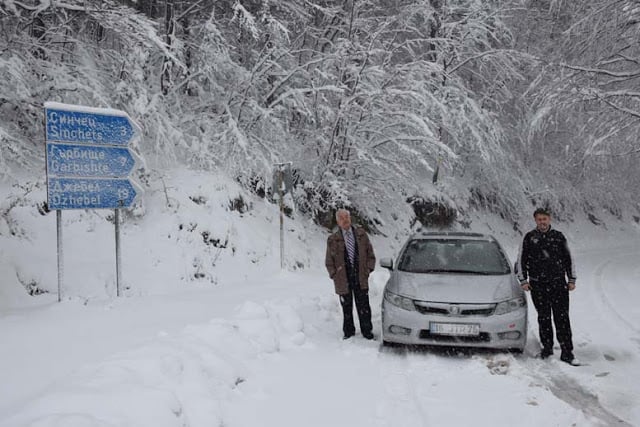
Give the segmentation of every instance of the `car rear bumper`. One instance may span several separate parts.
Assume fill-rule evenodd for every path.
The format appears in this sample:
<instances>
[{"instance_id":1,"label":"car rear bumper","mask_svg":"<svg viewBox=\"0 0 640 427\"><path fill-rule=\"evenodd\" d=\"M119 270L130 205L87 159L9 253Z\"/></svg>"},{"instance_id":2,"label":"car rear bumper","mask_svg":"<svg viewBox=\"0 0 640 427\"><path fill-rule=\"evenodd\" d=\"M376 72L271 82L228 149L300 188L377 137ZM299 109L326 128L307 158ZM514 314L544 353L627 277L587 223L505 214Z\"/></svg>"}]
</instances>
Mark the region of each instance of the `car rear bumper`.
<instances>
[{"instance_id":1,"label":"car rear bumper","mask_svg":"<svg viewBox=\"0 0 640 427\"><path fill-rule=\"evenodd\" d=\"M526 343L527 323L527 310L526 306L512 312L500 315L478 316L455 316L428 314L423 314L417 311L408 311L395 306L384 301L382 308L382 337L385 342L416 345L432 345L455 346L507 349L524 349ZM479 324L479 334L470 336L459 336L436 334L430 329L431 322L457 324Z\"/></svg>"}]
</instances>

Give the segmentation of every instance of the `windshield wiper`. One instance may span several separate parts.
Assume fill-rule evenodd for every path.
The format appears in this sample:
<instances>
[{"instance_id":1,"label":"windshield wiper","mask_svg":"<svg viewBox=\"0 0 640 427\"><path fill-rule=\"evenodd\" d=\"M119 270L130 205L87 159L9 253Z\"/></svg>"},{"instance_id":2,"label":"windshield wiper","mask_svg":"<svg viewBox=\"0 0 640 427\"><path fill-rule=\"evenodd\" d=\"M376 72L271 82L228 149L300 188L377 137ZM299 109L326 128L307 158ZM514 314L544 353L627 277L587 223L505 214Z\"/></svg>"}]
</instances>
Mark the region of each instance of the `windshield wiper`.
<instances>
[{"instance_id":1,"label":"windshield wiper","mask_svg":"<svg viewBox=\"0 0 640 427\"><path fill-rule=\"evenodd\" d=\"M414 271L420 273L449 273L462 274L483 275L492 275L507 274L505 273L498 272L476 271L470 270L448 269L428 269L424 270L420 270Z\"/></svg>"}]
</instances>

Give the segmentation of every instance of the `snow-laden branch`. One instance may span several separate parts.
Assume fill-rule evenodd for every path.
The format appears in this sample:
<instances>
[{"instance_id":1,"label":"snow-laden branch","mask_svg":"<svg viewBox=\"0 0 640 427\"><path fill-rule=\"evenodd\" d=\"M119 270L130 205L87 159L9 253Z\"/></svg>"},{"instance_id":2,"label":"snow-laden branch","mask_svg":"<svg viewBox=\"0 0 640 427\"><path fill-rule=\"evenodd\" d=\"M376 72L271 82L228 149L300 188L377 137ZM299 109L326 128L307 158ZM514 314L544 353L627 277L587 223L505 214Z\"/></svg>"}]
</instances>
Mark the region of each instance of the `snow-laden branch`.
<instances>
[{"instance_id":1,"label":"snow-laden branch","mask_svg":"<svg viewBox=\"0 0 640 427\"><path fill-rule=\"evenodd\" d=\"M272 108L279 104L289 97L297 95L301 95L322 92L326 91L338 93L344 93L344 89L333 85L326 85L324 86L315 87L309 88L293 88L288 90L281 95L268 105L268 108Z\"/></svg>"},{"instance_id":2,"label":"snow-laden branch","mask_svg":"<svg viewBox=\"0 0 640 427\"><path fill-rule=\"evenodd\" d=\"M601 68L587 67L567 64L565 63L560 63L559 66L576 71L584 72L593 74L597 74L620 78L631 78L640 76L640 68L627 71L615 71Z\"/></svg>"}]
</instances>

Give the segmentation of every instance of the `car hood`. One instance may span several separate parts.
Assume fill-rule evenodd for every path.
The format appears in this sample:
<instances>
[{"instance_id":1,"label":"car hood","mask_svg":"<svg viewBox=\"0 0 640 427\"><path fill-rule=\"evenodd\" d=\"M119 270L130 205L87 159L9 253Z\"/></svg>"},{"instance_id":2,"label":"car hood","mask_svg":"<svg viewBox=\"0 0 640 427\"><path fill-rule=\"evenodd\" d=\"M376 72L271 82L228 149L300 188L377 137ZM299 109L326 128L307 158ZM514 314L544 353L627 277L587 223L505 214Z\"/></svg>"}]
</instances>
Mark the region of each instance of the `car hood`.
<instances>
[{"instance_id":1,"label":"car hood","mask_svg":"<svg viewBox=\"0 0 640 427\"><path fill-rule=\"evenodd\" d=\"M490 276L466 274L437 274L409 273L397 271L389 284L389 290L400 295L419 300L436 302L473 303L491 303L503 301L514 297L514 278L512 274Z\"/></svg>"}]
</instances>

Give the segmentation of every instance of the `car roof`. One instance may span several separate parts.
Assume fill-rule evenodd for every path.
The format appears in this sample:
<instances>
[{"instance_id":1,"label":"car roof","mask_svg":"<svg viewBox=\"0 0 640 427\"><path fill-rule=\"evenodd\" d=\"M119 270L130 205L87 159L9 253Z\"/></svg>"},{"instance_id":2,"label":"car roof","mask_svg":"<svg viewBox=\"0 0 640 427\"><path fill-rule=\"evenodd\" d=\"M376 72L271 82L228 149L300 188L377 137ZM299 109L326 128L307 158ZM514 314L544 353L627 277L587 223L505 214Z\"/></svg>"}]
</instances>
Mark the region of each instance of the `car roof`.
<instances>
[{"instance_id":1,"label":"car roof","mask_svg":"<svg viewBox=\"0 0 640 427\"><path fill-rule=\"evenodd\" d=\"M473 232L445 231L418 231L411 236L412 238L439 239L455 239L478 240L486 240L495 241L496 239L491 235Z\"/></svg>"}]
</instances>

